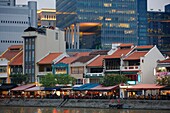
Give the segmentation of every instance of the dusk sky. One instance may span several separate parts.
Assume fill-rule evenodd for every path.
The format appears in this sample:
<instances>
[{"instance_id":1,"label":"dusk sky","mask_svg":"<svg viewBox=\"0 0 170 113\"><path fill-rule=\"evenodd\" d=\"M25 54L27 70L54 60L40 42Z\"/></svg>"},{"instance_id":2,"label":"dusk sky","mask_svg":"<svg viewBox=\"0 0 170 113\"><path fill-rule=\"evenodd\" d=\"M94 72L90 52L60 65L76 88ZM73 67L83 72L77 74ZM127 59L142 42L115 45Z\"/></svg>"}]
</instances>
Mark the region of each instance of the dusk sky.
<instances>
[{"instance_id":1,"label":"dusk sky","mask_svg":"<svg viewBox=\"0 0 170 113\"><path fill-rule=\"evenodd\" d=\"M55 1L57 0L16 0L17 2L17 4L27 4L27 1L37 1L38 5L38 9L45 8L55 8ZM170 4L170 0L148 0L148 10L153 9L153 10L158 11L158 9L162 9L160 10L164 11L164 6L168 4Z\"/></svg>"}]
</instances>

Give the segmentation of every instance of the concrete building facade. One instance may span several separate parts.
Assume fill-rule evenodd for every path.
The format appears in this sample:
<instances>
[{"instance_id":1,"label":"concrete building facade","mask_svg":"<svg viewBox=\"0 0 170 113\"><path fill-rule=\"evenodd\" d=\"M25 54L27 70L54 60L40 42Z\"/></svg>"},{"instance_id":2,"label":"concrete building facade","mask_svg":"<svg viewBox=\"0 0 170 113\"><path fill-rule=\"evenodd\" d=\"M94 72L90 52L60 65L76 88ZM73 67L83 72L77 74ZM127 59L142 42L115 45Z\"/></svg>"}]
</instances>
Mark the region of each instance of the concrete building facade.
<instances>
[{"instance_id":1,"label":"concrete building facade","mask_svg":"<svg viewBox=\"0 0 170 113\"><path fill-rule=\"evenodd\" d=\"M25 29L29 26L37 27L37 18L36 20L37 14L37 2L32 1L28 2L28 5L15 5L15 0L5 1L6 0L1 0L0 3L0 49L1 47L0 53L1 53L7 49L10 45L16 45L24 43L21 37L23 33L24 29Z\"/></svg>"},{"instance_id":2,"label":"concrete building facade","mask_svg":"<svg viewBox=\"0 0 170 113\"><path fill-rule=\"evenodd\" d=\"M24 73L25 74L29 76L29 82L37 82L38 68L37 64L35 64L50 52L64 52L66 51L65 47L64 32L58 29L38 29L30 27L24 31L23 37L24 41L24 54L23 52L24 60L23 59L24 67L23 65L24 69L23 71Z\"/></svg>"}]
</instances>

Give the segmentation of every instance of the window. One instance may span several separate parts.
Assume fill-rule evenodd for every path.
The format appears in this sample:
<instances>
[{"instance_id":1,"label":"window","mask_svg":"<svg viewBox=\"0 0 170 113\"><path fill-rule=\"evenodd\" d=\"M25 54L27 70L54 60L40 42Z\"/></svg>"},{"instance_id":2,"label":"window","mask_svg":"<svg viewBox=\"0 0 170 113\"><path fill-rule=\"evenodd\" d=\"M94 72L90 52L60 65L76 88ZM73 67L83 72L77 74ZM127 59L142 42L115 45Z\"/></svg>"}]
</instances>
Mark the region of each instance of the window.
<instances>
[{"instance_id":1,"label":"window","mask_svg":"<svg viewBox=\"0 0 170 113\"><path fill-rule=\"evenodd\" d=\"M56 40L58 40L58 33L56 33Z\"/></svg>"},{"instance_id":2,"label":"window","mask_svg":"<svg viewBox=\"0 0 170 113\"><path fill-rule=\"evenodd\" d=\"M4 67L0 67L0 73L4 73L7 72L7 67L3 66Z\"/></svg>"},{"instance_id":3,"label":"window","mask_svg":"<svg viewBox=\"0 0 170 113\"><path fill-rule=\"evenodd\" d=\"M104 3L104 7L111 7L113 5L110 3Z\"/></svg>"}]
</instances>

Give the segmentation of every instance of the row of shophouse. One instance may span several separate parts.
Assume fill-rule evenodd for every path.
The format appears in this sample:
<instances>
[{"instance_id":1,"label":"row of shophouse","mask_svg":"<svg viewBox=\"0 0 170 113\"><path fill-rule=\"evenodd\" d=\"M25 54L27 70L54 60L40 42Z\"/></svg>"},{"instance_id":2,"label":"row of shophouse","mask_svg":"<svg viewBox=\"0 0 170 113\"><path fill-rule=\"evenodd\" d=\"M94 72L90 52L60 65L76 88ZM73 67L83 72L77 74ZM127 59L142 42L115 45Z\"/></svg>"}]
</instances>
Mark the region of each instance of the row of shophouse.
<instances>
[{"instance_id":1,"label":"row of shophouse","mask_svg":"<svg viewBox=\"0 0 170 113\"><path fill-rule=\"evenodd\" d=\"M164 56L160 53L156 46L135 46L132 44L113 44L113 48L110 50L100 50L89 52L50 52L38 60L35 64L39 70L35 74L36 81L34 82L39 82L39 78L49 73L63 75L67 74L72 76L77 79L76 84L99 83L100 79L105 76L112 74L121 74L126 76L130 79L127 83L132 85L142 83L142 84L155 83L156 75L162 75L169 74L169 70L170 66L168 59L164 60ZM1 82L10 82L9 75L14 74L24 74L24 60L23 56L24 50L22 45L13 45L8 48L0 57L0 76Z\"/></svg>"},{"instance_id":2,"label":"row of shophouse","mask_svg":"<svg viewBox=\"0 0 170 113\"><path fill-rule=\"evenodd\" d=\"M75 78L76 78L76 85L81 85L89 83L99 83L104 76L118 74L127 76L129 79L128 84L120 86L120 94L130 86L141 84L152 84L156 83L156 78L159 77L170 75L170 59L166 59L161 53L156 46L152 46L148 45L144 46L136 46L132 44L113 43L111 50L96 50L89 52L66 52L65 46L64 33L58 29L51 28L42 30L30 27L25 30L23 35L24 43L23 45L12 45L5 51L0 55L0 83L11 83L10 75L17 74L23 74L29 77L29 83L37 83L41 77L49 73L54 74L65 75L67 74ZM127 95L124 92L123 95Z\"/></svg>"}]
</instances>

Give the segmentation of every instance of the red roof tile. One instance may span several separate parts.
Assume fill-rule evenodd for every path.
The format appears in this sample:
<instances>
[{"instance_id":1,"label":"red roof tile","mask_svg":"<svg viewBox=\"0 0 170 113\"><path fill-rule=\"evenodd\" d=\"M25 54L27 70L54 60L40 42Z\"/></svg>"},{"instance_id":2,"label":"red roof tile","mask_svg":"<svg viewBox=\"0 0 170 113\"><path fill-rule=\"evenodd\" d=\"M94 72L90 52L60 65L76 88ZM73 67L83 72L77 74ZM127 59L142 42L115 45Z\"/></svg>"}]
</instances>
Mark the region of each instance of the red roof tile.
<instances>
[{"instance_id":1,"label":"red roof tile","mask_svg":"<svg viewBox=\"0 0 170 113\"><path fill-rule=\"evenodd\" d=\"M78 58L79 57L66 57L64 58L59 62L61 62L67 64L71 64L71 62L72 62Z\"/></svg>"},{"instance_id":2,"label":"red roof tile","mask_svg":"<svg viewBox=\"0 0 170 113\"><path fill-rule=\"evenodd\" d=\"M105 56L103 55L100 56L86 66L93 67L102 67L103 63L103 60Z\"/></svg>"},{"instance_id":3,"label":"red roof tile","mask_svg":"<svg viewBox=\"0 0 170 113\"><path fill-rule=\"evenodd\" d=\"M49 54L38 62L38 64L52 64L53 60L55 59L63 53L49 53Z\"/></svg>"},{"instance_id":4,"label":"red roof tile","mask_svg":"<svg viewBox=\"0 0 170 113\"><path fill-rule=\"evenodd\" d=\"M139 60L141 58L139 57L143 57L149 52L144 51L146 52L142 51L136 51L134 52L123 60Z\"/></svg>"},{"instance_id":5,"label":"red roof tile","mask_svg":"<svg viewBox=\"0 0 170 113\"><path fill-rule=\"evenodd\" d=\"M13 45L9 47L8 50L3 53L0 57L1 58L7 58L5 59L10 60L16 56L16 55L22 51L22 46L18 45ZM14 48L15 48L15 49L14 50Z\"/></svg>"},{"instance_id":6,"label":"red roof tile","mask_svg":"<svg viewBox=\"0 0 170 113\"><path fill-rule=\"evenodd\" d=\"M133 46L133 43L124 43L120 44L120 47L129 47Z\"/></svg>"},{"instance_id":7,"label":"red roof tile","mask_svg":"<svg viewBox=\"0 0 170 113\"><path fill-rule=\"evenodd\" d=\"M73 61L72 63L81 62L81 63L85 63L94 58L95 56L96 55L92 55L88 56L82 56Z\"/></svg>"},{"instance_id":8,"label":"red roof tile","mask_svg":"<svg viewBox=\"0 0 170 113\"><path fill-rule=\"evenodd\" d=\"M13 66L16 65L22 65L23 63L23 51L21 52L11 61L9 65Z\"/></svg>"},{"instance_id":9,"label":"red roof tile","mask_svg":"<svg viewBox=\"0 0 170 113\"><path fill-rule=\"evenodd\" d=\"M80 52L75 55L78 57L83 56L87 56L91 53L89 52Z\"/></svg>"},{"instance_id":10,"label":"red roof tile","mask_svg":"<svg viewBox=\"0 0 170 113\"><path fill-rule=\"evenodd\" d=\"M117 58L121 58L122 54L124 56L132 50L134 48L128 48L120 49L120 48L117 50L111 55L106 56L105 59Z\"/></svg>"},{"instance_id":11,"label":"red roof tile","mask_svg":"<svg viewBox=\"0 0 170 113\"><path fill-rule=\"evenodd\" d=\"M147 45L143 46L137 46L136 49L149 49L153 48L153 45Z\"/></svg>"},{"instance_id":12,"label":"red roof tile","mask_svg":"<svg viewBox=\"0 0 170 113\"><path fill-rule=\"evenodd\" d=\"M7 49L22 49L24 47L21 45L12 45Z\"/></svg>"},{"instance_id":13,"label":"red roof tile","mask_svg":"<svg viewBox=\"0 0 170 113\"><path fill-rule=\"evenodd\" d=\"M71 57L66 57L64 58L60 61L57 63L61 63L61 62L66 64L70 64L77 59L82 56L87 56L91 53L89 52L78 52L80 53L77 52L69 52L69 55L71 53ZM73 55L72 56L72 54L73 54Z\"/></svg>"},{"instance_id":14,"label":"red roof tile","mask_svg":"<svg viewBox=\"0 0 170 113\"><path fill-rule=\"evenodd\" d=\"M166 59L158 62L161 63L170 63L170 58Z\"/></svg>"}]
</instances>

